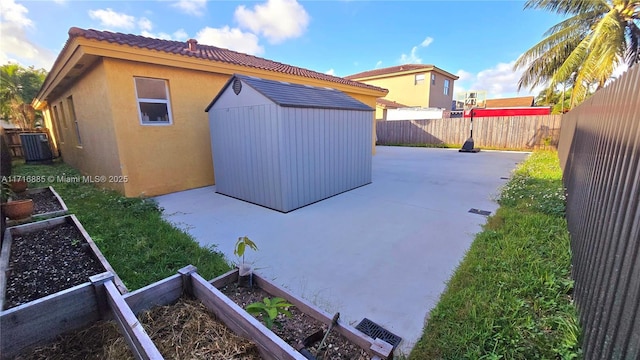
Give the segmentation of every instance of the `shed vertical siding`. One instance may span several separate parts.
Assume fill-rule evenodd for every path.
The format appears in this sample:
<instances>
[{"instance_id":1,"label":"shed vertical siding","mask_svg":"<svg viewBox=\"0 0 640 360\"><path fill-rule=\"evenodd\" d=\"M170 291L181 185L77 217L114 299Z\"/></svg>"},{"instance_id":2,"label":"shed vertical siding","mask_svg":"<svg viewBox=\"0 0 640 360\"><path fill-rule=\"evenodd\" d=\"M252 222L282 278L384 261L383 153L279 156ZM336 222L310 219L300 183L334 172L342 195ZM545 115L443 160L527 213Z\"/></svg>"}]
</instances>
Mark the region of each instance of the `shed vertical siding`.
<instances>
[{"instance_id":1,"label":"shed vertical siding","mask_svg":"<svg viewBox=\"0 0 640 360\"><path fill-rule=\"evenodd\" d=\"M218 173L216 180L216 191L223 194L271 207L277 208L281 207L282 191L280 187L281 172L279 161L279 143L277 107L275 104L221 109L214 109L210 110L212 150L215 168Z\"/></svg>"},{"instance_id":2,"label":"shed vertical siding","mask_svg":"<svg viewBox=\"0 0 640 360\"><path fill-rule=\"evenodd\" d=\"M281 155L288 166L283 167L284 211L289 211L355 188L371 182L372 159L370 134L372 130L371 112L322 109L282 108L282 119L283 138Z\"/></svg>"},{"instance_id":3,"label":"shed vertical siding","mask_svg":"<svg viewBox=\"0 0 640 360\"><path fill-rule=\"evenodd\" d=\"M216 174L216 192L284 212L288 212L371 182L373 109L343 93L330 89L308 87L235 75L214 99L208 108L211 133L211 145ZM236 95L230 84L242 78L242 90Z\"/></svg>"}]
</instances>

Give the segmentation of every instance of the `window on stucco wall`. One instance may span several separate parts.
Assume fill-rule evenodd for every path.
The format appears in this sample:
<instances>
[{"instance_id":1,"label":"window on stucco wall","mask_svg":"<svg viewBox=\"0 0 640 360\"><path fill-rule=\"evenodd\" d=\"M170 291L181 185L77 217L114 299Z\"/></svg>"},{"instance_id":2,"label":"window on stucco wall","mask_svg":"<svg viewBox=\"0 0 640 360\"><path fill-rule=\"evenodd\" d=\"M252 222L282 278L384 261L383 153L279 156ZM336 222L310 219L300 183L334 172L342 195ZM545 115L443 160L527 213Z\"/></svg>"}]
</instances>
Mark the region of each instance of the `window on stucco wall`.
<instances>
[{"instance_id":1,"label":"window on stucco wall","mask_svg":"<svg viewBox=\"0 0 640 360\"><path fill-rule=\"evenodd\" d=\"M448 95L449 93L449 89L450 83L448 79L445 79L444 82L444 95Z\"/></svg>"},{"instance_id":2,"label":"window on stucco wall","mask_svg":"<svg viewBox=\"0 0 640 360\"><path fill-rule=\"evenodd\" d=\"M79 128L78 121L76 114L72 96L69 96L67 99L70 117L74 124L76 135L77 144L78 146L82 146L82 141Z\"/></svg>"},{"instance_id":3,"label":"window on stucco wall","mask_svg":"<svg viewBox=\"0 0 640 360\"><path fill-rule=\"evenodd\" d=\"M414 85L416 85L424 83L425 78L425 74L416 74L415 77Z\"/></svg>"},{"instance_id":4,"label":"window on stucco wall","mask_svg":"<svg viewBox=\"0 0 640 360\"><path fill-rule=\"evenodd\" d=\"M434 85L436 84L436 76L435 74L431 74L431 84Z\"/></svg>"},{"instance_id":5,"label":"window on stucco wall","mask_svg":"<svg viewBox=\"0 0 640 360\"><path fill-rule=\"evenodd\" d=\"M59 104L61 120L64 129L68 129L68 127L66 115L64 108L64 105L62 101L61 100Z\"/></svg>"},{"instance_id":6,"label":"window on stucco wall","mask_svg":"<svg viewBox=\"0 0 640 360\"><path fill-rule=\"evenodd\" d=\"M63 130L60 123L60 119L57 106L53 106L53 111L52 115L57 131L57 135L58 133L60 143L64 143Z\"/></svg>"},{"instance_id":7,"label":"window on stucco wall","mask_svg":"<svg viewBox=\"0 0 640 360\"><path fill-rule=\"evenodd\" d=\"M172 124L171 109L167 84L167 80L135 77L134 78L140 123L144 125L168 125Z\"/></svg>"}]
</instances>

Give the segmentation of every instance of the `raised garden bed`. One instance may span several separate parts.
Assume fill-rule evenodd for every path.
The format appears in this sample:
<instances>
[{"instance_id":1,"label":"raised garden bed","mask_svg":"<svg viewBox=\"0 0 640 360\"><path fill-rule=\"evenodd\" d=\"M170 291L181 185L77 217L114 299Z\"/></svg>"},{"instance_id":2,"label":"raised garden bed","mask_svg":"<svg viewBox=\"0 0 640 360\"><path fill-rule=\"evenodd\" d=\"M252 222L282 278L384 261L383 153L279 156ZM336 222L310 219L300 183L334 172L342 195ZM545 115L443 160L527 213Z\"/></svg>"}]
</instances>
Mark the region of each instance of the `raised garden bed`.
<instances>
[{"instance_id":1,"label":"raised garden bed","mask_svg":"<svg viewBox=\"0 0 640 360\"><path fill-rule=\"evenodd\" d=\"M227 326L222 323L198 300L185 295L175 303L168 305L154 307L137 315L145 330L160 352L166 359L230 359L259 360L261 357L257 346L249 340L241 337L232 332Z\"/></svg>"},{"instance_id":2,"label":"raised garden bed","mask_svg":"<svg viewBox=\"0 0 640 360\"><path fill-rule=\"evenodd\" d=\"M115 273L110 265L74 215L70 215L51 219L8 228L5 232L0 258L0 310L8 309L47 296L83 283L88 282L90 276L107 271ZM127 292L126 288L119 277L115 276L115 281L120 291Z\"/></svg>"},{"instance_id":3,"label":"raised garden bed","mask_svg":"<svg viewBox=\"0 0 640 360\"><path fill-rule=\"evenodd\" d=\"M211 281L212 284L242 308L254 302L262 301L264 297L279 297L294 305L290 310L292 317L279 317L280 326L275 326L269 331L272 335L280 338L293 347L299 347L298 343L308 336L319 330L326 330L332 320L332 315L326 313L310 303L293 295L255 273L253 275L254 288L238 287L238 273L237 268ZM392 359L392 346L379 339L373 339L348 325L339 323L332 329L327 339L328 346L323 358L328 359ZM315 354L316 347L310 347L310 353Z\"/></svg>"},{"instance_id":4,"label":"raised garden bed","mask_svg":"<svg viewBox=\"0 0 640 360\"><path fill-rule=\"evenodd\" d=\"M67 214L68 209L62 198L59 195L51 186L43 188L29 189L20 193L15 193L12 197L13 200L23 200L32 199L34 206L34 210L31 218L16 220L9 220L7 223L8 226L13 226L30 222L34 219L42 219L60 216Z\"/></svg>"},{"instance_id":5,"label":"raised garden bed","mask_svg":"<svg viewBox=\"0 0 640 360\"><path fill-rule=\"evenodd\" d=\"M8 310L0 312L0 330L2 334L0 352L2 358L13 358L29 348L49 343L60 335L88 327L106 318L113 318L136 359L162 359L162 353L157 349L166 345L154 343L149 335L154 333L153 327L149 327L149 334L142 326L149 313L143 312L155 307L174 304L186 296L197 299L196 306L203 306L235 334L254 343L261 359L294 360L305 360L305 357L219 291L212 283L226 285L237 280L237 272L228 273L210 283L197 274L195 267L189 266L180 270L177 274L130 293L121 294L116 287L112 273L105 273L91 277L91 281ZM391 346L380 340L374 340L359 333L349 326L338 323L335 330L360 347L374 360L391 358ZM304 313L327 325L331 320L325 314L305 302L294 297L255 275L256 285L273 295L285 297ZM179 318L180 312L187 315L196 312L192 309L180 309L169 306L160 309L161 318ZM186 325L180 321L158 328L184 331ZM203 353L203 359L213 358ZM193 354L187 358L199 358ZM152 314L154 321L159 318ZM167 357L174 358L170 353Z\"/></svg>"},{"instance_id":6,"label":"raised garden bed","mask_svg":"<svg viewBox=\"0 0 640 360\"><path fill-rule=\"evenodd\" d=\"M50 186L43 188L28 189L27 191L21 193L17 193L12 197L19 200L28 199L32 199L34 203L34 216L45 216L50 217L64 215L68 210L67 206L57 192Z\"/></svg>"},{"instance_id":7,"label":"raised garden bed","mask_svg":"<svg viewBox=\"0 0 640 360\"><path fill-rule=\"evenodd\" d=\"M72 360L105 359L131 360L135 359L134 354L128 346L115 321L101 320L83 329L58 336L54 342L41 346L36 346L22 352L13 359L15 360Z\"/></svg>"}]
</instances>

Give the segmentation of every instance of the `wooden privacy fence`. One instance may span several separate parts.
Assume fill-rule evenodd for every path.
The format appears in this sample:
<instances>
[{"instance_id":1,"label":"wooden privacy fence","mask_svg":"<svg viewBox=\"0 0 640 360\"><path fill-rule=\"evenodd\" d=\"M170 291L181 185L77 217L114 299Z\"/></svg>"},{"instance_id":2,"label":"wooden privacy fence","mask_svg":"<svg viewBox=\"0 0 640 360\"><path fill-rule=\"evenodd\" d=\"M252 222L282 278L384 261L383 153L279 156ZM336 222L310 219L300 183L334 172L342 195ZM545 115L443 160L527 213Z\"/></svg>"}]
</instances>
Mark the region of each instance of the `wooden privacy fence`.
<instances>
[{"instance_id":1,"label":"wooden privacy fence","mask_svg":"<svg viewBox=\"0 0 640 360\"><path fill-rule=\"evenodd\" d=\"M498 149L525 150L553 148L557 146L560 130L562 115L546 115L542 116L521 116L485 117L473 118L473 136L476 147L484 147ZM447 118L445 119L389 121L379 121L376 125L377 141L378 145L425 144L433 145L446 144L453 144L462 145L470 136L470 118Z\"/></svg>"},{"instance_id":2,"label":"wooden privacy fence","mask_svg":"<svg viewBox=\"0 0 640 360\"><path fill-rule=\"evenodd\" d=\"M39 133L47 133L49 136L47 129L5 129L5 134L7 139L10 152L13 158L22 158L24 157L21 140L20 138L20 134Z\"/></svg>"},{"instance_id":3,"label":"wooden privacy fence","mask_svg":"<svg viewBox=\"0 0 640 360\"><path fill-rule=\"evenodd\" d=\"M614 82L565 115L559 145L559 154L567 195L567 218L571 239L573 274L575 281L574 297L580 313L580 318L583 329L583 350L585 359L640 359L640 124L640 66L636 65Z\"/></svg>"}]
</instances>

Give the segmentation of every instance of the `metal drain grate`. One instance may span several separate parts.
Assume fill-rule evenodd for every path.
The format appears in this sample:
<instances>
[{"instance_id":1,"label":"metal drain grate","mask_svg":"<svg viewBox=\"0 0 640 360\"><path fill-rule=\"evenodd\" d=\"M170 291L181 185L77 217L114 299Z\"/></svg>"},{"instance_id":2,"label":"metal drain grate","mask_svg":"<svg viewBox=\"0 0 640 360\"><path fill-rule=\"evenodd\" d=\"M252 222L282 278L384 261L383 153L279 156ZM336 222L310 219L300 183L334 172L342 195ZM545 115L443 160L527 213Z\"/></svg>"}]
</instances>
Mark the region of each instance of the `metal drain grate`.
<instances>
[{"instance_id":1,"label":"metal drain grate","mask_svg":"<svg viewBox=\"0 0 640 360\"><path fill-rule=\"evenodd\" d=\"M401 342L402 338L390 332L367 318L364 318L355 328L360 331L374 339L378 338L392 345L394 350L400 342Z\"/></svg>"},{"instance_id":2,"label":"metal drain grate","mask_svg":"<svg viewBox=\"0 0 640 360\"><path fill-rule=\"evenodd\" d=\"M491 211L481 210L473 208L468 211L468 212L481 215L487 216L491 214Z\"/></svg>"}]
</instances>

